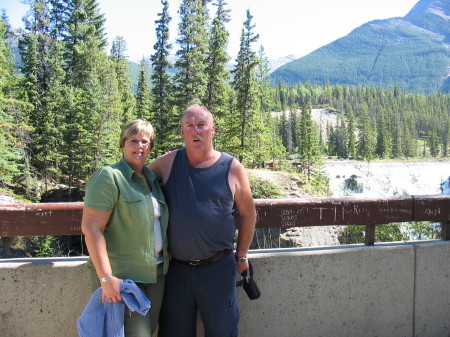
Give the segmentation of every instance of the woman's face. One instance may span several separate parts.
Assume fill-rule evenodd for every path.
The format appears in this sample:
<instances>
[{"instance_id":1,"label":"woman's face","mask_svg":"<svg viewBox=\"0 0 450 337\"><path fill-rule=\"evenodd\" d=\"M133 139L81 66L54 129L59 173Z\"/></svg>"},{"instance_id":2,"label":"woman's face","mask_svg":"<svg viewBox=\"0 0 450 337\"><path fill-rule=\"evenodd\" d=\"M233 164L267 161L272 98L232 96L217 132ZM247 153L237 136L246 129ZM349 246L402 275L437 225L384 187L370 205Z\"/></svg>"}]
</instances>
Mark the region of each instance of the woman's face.
<instances>
[{"instance_id":1,"label":"woman's face","mask_svg":"<svg viewBox=\"0 0 450 337\"><path fill-rule=\"evenodd\" d=\"M151 141L144 133L140 132L140 133L133 135L126 139L122 148L124 158L132 168L136 171L141 172L147 158L150 152L151 148Z\"/></svg>"}]
</instances>

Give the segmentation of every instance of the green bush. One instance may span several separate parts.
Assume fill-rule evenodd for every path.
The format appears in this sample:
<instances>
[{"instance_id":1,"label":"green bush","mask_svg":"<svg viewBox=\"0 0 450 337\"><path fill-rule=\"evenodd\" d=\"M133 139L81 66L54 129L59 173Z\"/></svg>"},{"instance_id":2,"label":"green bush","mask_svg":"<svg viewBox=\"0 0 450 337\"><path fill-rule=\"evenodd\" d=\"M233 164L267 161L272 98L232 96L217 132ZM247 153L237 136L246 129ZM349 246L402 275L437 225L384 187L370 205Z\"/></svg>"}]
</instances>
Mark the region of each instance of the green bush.
<instances>
[{"instance_id":1,"label":"green bush","mask_svg":"<svg viewBox=\"0 0 450 337\"><path fill-rule=\"evenodd\" d=\"M252 194L254 199L273 199L282 198L283 194L281 190L278 186L267 181L263 179L258 178L250 173L249 177L251 188Z\"/></svg>"}]
</instances>

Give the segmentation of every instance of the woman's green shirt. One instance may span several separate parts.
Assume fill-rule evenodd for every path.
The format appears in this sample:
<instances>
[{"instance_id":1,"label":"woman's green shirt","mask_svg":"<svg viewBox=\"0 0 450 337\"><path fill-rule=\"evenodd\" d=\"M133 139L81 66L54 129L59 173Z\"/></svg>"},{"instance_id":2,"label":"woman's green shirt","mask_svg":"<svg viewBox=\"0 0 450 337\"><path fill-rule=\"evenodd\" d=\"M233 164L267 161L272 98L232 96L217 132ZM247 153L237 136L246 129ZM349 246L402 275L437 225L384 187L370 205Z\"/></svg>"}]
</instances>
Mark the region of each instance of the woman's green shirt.
<instances>
[{"instance_id":1,"label":"woman's green shirt","mask_svg":"<svg viewBox=\"0 0 450 337\"><path fill-rule=\"evenodd\" d=\"M136 282L155 283L157 279L157 268L155 252L154 213L150 192L158 200L161 216L160 221L163 240L164 274L168 270L169 260L167 234L168 218L168 209L162 191L154 173L144 165L143 171L145 178L136 174L123 157L118 163L100 168L93 175L87 183L84 206L110 212L111 214L104 232L108 254L114 276L125 279L130 279ZM88 265L92 267L93 263L89 260Z\"/></svg>"}]
</instances>

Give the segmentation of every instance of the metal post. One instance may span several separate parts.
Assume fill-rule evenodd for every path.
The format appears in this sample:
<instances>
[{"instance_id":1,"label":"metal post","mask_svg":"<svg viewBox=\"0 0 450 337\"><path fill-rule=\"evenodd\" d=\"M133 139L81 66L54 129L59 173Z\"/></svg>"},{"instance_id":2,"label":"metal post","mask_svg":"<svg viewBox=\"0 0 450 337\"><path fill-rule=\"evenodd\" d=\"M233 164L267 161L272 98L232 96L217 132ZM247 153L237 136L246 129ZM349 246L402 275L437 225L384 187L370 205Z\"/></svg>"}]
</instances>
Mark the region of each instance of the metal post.
<instances>
[{"instance_id":1,"label":"metal post","mask_svg":"<svg viewBox=\"0 0 450 337\"><path fill-rule=\"evenodd\" d=\"M450 240L450 221L444 221L446 222L441 222L441 235L442 239L446 241Z\"/></svg>"},{"instance_id":2,"label":"metal post","mask_svg":"<svg viewBox=\"0 0 450 337\"><path fill-rule=\"evenodd\" d=\"M365 226L366 230L365 237L365 245L372 246L374 245L375 237L375 225L373 224L369 224Z\"/></svg>"}]
</instances>

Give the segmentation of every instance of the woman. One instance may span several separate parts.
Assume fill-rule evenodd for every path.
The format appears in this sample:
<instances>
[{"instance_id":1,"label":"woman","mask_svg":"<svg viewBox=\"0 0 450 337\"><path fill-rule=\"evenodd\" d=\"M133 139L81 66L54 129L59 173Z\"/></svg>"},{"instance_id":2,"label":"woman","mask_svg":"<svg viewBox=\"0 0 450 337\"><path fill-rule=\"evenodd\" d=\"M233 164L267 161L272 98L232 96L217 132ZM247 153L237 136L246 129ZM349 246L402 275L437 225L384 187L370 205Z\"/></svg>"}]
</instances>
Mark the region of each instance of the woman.
<instances>
[{"instance_id":1,"label":"woman","mask_svg":"<svg viewBox=\"0 0 450 337\"><path fill-rule=\"evenodd\" d=\"M119 142L123 155L118 163L98 169L87 183L82 220L82 229L90 257L87 265L95 268L95 288L101 285L102 291L101 301L117 302L122 300L119 287L123 279L130 279L138 285L151 302L151 309L146 316L126 310L124 320L125 336L150 336L156 330L164 286L164 276L167 272L169 257L167 249L167 239L168 209L156 177L144 164L153 146L154 132L151 124L138 119L127 124L122 130Z\"/></svg>"}]
</instances>

